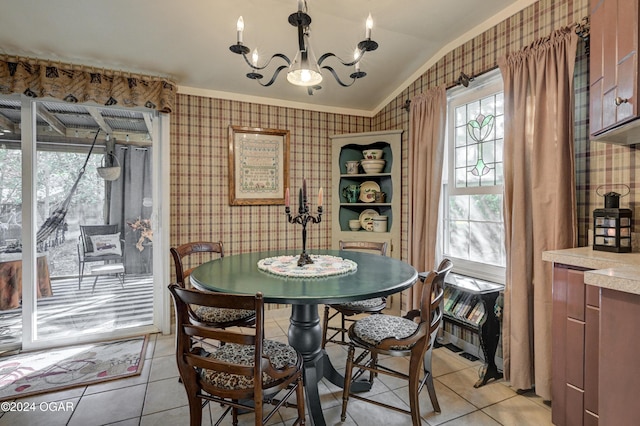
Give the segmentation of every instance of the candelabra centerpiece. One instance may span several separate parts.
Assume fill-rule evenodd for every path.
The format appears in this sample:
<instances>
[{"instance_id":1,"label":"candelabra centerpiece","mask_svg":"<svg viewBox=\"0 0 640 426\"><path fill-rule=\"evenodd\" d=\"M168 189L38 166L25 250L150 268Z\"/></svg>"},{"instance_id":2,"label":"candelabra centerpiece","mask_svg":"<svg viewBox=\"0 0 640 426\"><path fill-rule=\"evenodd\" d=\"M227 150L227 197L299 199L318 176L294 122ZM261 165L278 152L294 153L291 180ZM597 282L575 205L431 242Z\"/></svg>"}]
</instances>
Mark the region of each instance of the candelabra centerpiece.
<instances>
[{"instance_id":1,"label":"candelabra centerpiece","mask_svg":"<svg viewBox=\"0 0 640 426\"><path fill-rule=\"evenodd\" d=\"M299 224L302 225L302 251L296 265L301 266L314 263L306 251L306 246L307 232L306 228L308 223L320 223L323 210L322 208L323 190L324 189L320 188L318 194L317 216L310 215L309 205L307 199L307 194L306 179L303 179L303 186L299 190L298 215L294 216L291 215L289 196L289 188L286 188L285 197L285 212L289 223Z\"/></svg>"}]
</instances>

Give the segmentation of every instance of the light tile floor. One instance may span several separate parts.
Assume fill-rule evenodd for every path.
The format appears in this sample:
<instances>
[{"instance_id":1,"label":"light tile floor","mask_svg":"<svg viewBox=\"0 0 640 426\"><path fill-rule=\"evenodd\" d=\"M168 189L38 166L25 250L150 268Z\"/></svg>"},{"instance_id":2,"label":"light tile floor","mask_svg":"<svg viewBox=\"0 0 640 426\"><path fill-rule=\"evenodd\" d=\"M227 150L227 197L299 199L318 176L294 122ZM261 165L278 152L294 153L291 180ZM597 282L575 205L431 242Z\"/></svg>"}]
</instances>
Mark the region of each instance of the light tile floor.
<instances>
[{"instance_id":1,"label":"light tile floor","mask_svg":"<svg viewBox=\"0 0 640 426\"><path fill-rule=\"evenodd\" d=\"M42 401L59 403L50 406L74 407L70 410L0 413L0 426L113 425L131 426L136 425L189 425L189 414L186 396L182 385L178 380L174 349L174 335L153 335L147 349L143 370L140 376L26 398L19 401L35 402L38 407ZM494 381L478 389L473 388L481 365L479 361L472 362L442 347L434 350L432 364L437 395L442 412L438 414L433 412L426 390L420 395L423 425L465 426L524 425L551 425L551 409L534 393L519 395L503 381ZM324 414L328 425L407 425L411 423L409 416L352 399L349 403L346 422L340 422L341 389L324 380L320 384ZM380 376L370 393L376 398L406 406L407 395L405 382ZM267 338L285 341L288 327L288 310L267 311L265 326ZM347 350L339 345L331 345L327 349L334 366L344 368ZM291 425L295 416L294 409L281 409L269 425ZM204 411L203 425L213 424L211 418L217 419L220 408L210 403ZM240 425L254 424L252 414L240 415ZM407 359L394 359L399 366L408 365ZM232 424L228 416L222 424Z\"/></svg>"}]
</instances>

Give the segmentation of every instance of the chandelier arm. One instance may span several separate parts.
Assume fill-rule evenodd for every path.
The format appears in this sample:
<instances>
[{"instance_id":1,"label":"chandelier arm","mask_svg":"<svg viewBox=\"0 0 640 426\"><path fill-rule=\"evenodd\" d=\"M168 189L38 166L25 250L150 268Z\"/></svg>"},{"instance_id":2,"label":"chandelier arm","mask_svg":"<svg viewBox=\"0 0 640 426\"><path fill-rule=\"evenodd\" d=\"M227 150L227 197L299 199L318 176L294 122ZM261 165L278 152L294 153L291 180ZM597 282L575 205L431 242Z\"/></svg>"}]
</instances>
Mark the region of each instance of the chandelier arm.
<instances>
[{"instance_id":1,"label":"chandelier arm","mask_svg":"<svg viewBox=\"0 0 640 426\"><path fill-rule=\"evenodd\" d=\"M329 71L333 76L340 86L345 87L350 87L356 80L356 78L353 78L351 82L347 84L348 83L345 83L341 80L336 72L332 67L328 66L323 66L322 69L325 69Z\"/></svg>"},{"instance_id":2,"label":"chandelier arm","mask_svg":"<svg viewBox=\"0 0 640 426\"><path fill-rule=\"evenodd\" d=\"M360 62L366 51L364 50L360 50L360 53L357 59L351 62L346 62L336 55L330 52L324 54L319 58L318 62L318 66L321 66L324 61L330 57L335 57L342 65L347 66L352 66Z\"/></svg>"},{"instance_id":3,"label":"chandelier arm","mask_svg":"<svg viewBox=\"0 0 640 426\"><path fill-rule=\"evenodd\" d=\"M284 65L280 65L275 71L269 82L268 82L265 84L263 84L258 78L257 80L260 85L264 87L267 87L273 84L275 81L280 72L284 69L288 67Z\"/></svg>"},{"instance_id":4,"label":"chandelier arm","mask_svg":"<svg viewBox=\"0 0 640 426\"><path fill-rule=\"evenodd\" d=\"M246 54L242 54L243 57L245 61L252 69L257 70L262 70L266 68L270 65L270 63L274 58L278 57L282 59L286 62L288 67L291 63L291 62L287 56L283 54L277 53L276 53L268 60L264 66L260 67L253 65L248 59ZM287 66L282 66L285 67Z\"/></svg>"}]
</instances>

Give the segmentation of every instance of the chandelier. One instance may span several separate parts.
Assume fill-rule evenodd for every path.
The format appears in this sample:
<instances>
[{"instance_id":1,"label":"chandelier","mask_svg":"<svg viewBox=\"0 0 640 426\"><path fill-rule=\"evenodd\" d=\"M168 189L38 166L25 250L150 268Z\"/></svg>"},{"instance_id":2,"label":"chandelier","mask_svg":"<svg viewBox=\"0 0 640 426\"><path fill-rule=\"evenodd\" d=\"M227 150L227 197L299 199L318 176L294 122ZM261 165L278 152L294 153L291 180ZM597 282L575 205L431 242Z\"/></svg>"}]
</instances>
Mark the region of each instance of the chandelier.
<instances>
[{"instance_id":1,"label":"chandelier","mask_svg":"<svg viewBox=\"0 0 640 426\"><path fill-rule=\"evenodd\" d=\"M320 70L324 69L330 72L341 87L350 87L356 80L367 76L366 72L360 70L360 61L366 52L378 49L378 43L370 39L373 21L370 13L366 21L365 40L359 42L354 51L353 60L346 62L333 53L324 53L317 61L310 44L310 30L311 18L307 12L307 0L298 0L298 10L288 17L288 23L297 28L298 50L292 62L286 55L277 52L264 64L260 66L258 51L254 49L249 60L250 48L243 44L244 21L241 15L237 22L237 42L229 47L232 52L243 56L244 60L252 70L245 75L250 79L255 80L261 85L265 87L272 85L281 71L288 67L287 80L293 85L308 87L308 93L313 95L313 90L321 89L319 85L324 79ZM350 76L350 81L343 81L334 68L328 65L323 65L324 61L332 57L336 58L344 67L355 67ZM274 58L279 58L286 63L277 67L268 82L264 83L262 71L266 69Z\"/></svg>"}]
</instances>

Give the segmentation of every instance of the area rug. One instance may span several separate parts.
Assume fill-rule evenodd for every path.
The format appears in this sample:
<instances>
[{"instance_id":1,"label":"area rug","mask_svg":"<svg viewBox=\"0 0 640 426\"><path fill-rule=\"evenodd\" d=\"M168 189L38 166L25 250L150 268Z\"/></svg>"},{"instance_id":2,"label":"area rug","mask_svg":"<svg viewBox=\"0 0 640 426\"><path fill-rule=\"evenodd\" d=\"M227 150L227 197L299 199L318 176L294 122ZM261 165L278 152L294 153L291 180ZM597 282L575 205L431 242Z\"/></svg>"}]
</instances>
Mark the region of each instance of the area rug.
<instances>
[{"instance_id":1,"label":"area rug","mask_svg":"<svg viewBox=\"0 0 640 426\"><path fill-rule=\"evenodd\" d=\"M134 376L141 373L148 336L138 337L115 341L86 344L19 354L0 358L0 402L41 393L56 391Z\"/></svg>"}]
</instances>

